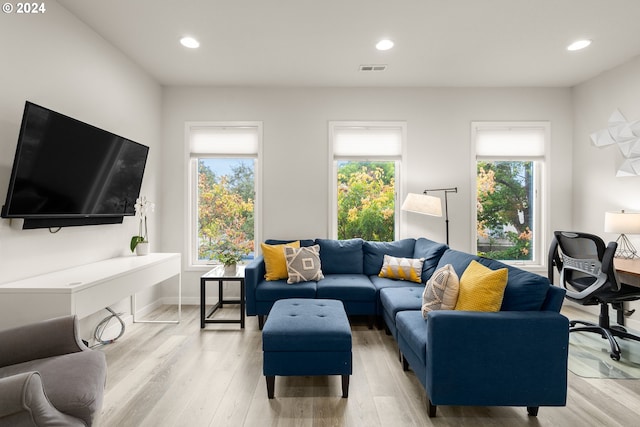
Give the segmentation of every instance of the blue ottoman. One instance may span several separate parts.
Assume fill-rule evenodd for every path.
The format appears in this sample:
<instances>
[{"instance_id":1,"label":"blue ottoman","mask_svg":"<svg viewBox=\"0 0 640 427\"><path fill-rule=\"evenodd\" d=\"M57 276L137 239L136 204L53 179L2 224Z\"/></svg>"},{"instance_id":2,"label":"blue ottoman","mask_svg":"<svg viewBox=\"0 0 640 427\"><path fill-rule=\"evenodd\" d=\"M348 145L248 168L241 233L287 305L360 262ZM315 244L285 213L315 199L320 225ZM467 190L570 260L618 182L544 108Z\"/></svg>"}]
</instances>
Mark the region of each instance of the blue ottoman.
<instances>
[{"instance_id":1,"label":"blue ottoman","mask_svg":"<svg viewBox=\"0 0 640 427\"><path fill-rule=\"evenodd\" d=\"M342 375L342 397L348 397L349 377L352 372L352 339L350 326L342 301L325 299L284 299L276 301L271 309L262 332L263 344L263 373L266 378L268 398L274 398L275 376L301 376Z\"/></svg>"},{"instance_id":2,"label":"blue ottoman","mask_svg":"<svg viewBox=\"0 0 640 427\"><path fill-rule=\"evenodd\" d=\"M422 304L422 295L424 291L424 287L419 287L390 288L383 288L380 292L380 299L383 310L382 311L383 318L388 329L393 336L397 340L396 314L402 311L410 311L421 310Z\"/></svg>"}]
</instances>

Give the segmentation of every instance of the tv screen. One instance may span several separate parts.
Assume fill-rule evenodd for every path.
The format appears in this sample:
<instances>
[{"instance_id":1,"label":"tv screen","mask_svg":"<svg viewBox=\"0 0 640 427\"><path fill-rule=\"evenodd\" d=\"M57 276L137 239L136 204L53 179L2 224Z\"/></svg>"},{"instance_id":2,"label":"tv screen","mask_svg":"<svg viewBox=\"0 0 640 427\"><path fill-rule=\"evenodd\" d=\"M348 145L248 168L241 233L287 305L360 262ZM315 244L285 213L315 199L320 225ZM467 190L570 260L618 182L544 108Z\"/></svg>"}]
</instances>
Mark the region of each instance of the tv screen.
<instances>
[{"instance_id":1,"label":"tv screen","mask_svg":"<svg viewBox=\"0 0 640 427\"><path fill-rule=\"evenodd\" d=\"M148 147L125 138L27 101L25 108L6 200L1 215L6 218L80 218L119 217L135 214L134 205L139 194L148 152Z\"/></svg>"}]
</instances>

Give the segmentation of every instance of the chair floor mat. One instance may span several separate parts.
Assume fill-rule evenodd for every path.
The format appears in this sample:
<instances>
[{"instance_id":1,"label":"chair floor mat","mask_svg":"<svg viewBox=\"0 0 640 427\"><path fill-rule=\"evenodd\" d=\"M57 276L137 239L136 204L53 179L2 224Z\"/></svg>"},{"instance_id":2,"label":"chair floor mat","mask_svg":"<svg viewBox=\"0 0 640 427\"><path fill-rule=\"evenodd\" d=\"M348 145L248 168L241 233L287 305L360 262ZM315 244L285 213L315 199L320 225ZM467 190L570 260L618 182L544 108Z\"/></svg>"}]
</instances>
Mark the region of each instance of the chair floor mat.
<instances>
[{"instance_id":1,"label":"chair floor mat","mask_svg":"<svg viewBox=\"0 0 640 427\"><path fill-rule=\"evenodd\" d=\"M590 378L633 379L640 378L640 342L626 339L616 338L622 352L621 359L617 361L611 359L609 342L596 333L582 332L571 332L569 336L569 350L568 367L571 372L581 377Z\"/></svg>"}]
</instances>

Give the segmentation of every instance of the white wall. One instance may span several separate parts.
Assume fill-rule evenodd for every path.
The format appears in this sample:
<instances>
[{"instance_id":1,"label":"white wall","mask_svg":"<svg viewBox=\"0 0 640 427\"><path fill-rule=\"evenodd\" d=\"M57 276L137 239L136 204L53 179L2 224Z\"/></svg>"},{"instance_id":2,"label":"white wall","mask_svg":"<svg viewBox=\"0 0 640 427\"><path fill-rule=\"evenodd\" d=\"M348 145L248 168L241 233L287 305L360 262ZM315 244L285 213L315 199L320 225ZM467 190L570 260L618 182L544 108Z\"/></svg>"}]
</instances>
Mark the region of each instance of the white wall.
<instances>
[{"instance_id":1,"label":"white wall","mask_svg":"<svg viewBox=\"0 0 640 427\"><path fill-rule=\"evenodd\" d=\"M632 60L574 88L572 92L574 108L573 203L572 228L599 235L606 241L613 241L619 236L604 233L604 212L624 209L630 211L640 211L640 177L630 177L616 178L616 172L623 159L617 147L611 146L604 148L595 147L590 140L590 133L606 128L609 117L615 109L619 109L629 121L640 121L640 56ZM640 321L631 317L629 325L636 329L640 329ZM640 236L629 236L636 247L640 249ZM635 302L630 305L640 313L640 303ZM640 318L637 312L634 318Z\"/></svg>"},{"instance_id":2,"label":"white wall","mask_svg":"<svg viewBox=\"0 0 640 427\"><path fill-rule=\"evenodd\" d=\"M185 195L184 122L191 121L257 120L263 122L263 238L311 238L327 236L328 226L328 120L398 120L407 122L408 144L405 172L408 192L419 192L429 187L458 186L460 193L450 195L450 241L453 248L467 251L471 249L472 158L470 151L470 122L482 120L547 120L551 122L551 230L571 223L571 163L572 117L570 90L538 88L524 89L453 89L307 88L247 88L169 87L164 90L163 109L163 169L166 179L162 226L166 251L184 252L185 230ZM439 241L445 241L444 219L403 213L405 224L400 237L423 236ZM185 301L197 302L199 271L192 271L182 276Z\"/></svg>"},{"instance_id":3,"label":"white wall","mask_svg":"<svg viewBox=\"0 0 640 427\"><path fill-rule=\"evenodd\" d=\"M24 104L28 100L137 141L151 147L142 190L152 200L160 202L160 139L161 87L121 53L55 2L47 2L46 14L32 16L11 14L2 16L0 28L0 49L1 54L0 82L2 89L0 99L0 203L4 202L15 151ZM11 227L8 220L0 219L0 283L126 254L130 236L136 234L137 226L134 217L125 218L124 224L65 228L53 235L47 230L21 230ZM158 217L152 217L150 235L156 248L161 247L158 223L163 212L158 212ZM93 320L83 321L84 329L89 329Z\"/></svg>"}]
</instances>

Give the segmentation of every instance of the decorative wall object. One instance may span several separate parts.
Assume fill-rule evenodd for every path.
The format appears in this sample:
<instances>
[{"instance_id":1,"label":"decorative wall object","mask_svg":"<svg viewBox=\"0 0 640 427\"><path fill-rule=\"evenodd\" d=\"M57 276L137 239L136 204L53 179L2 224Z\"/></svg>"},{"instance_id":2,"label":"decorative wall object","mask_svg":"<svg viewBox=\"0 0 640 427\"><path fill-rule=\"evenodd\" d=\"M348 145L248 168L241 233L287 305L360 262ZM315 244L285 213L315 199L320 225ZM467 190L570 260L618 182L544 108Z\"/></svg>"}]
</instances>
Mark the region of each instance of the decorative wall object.
<instances>
[{"instance_id":1,"label":"decorative wall object","mask_svg":"<svg viewBox=\"0 0 640 427\"><path fill-rule=\"evenodd\" d=\"M607 128L593 133L591 137L592 142L598 147L603 147L616 144L625 160L617 171L616 177L631 176L636 176L640 175L640 121L628 122L622 113L617 108L612 114L609 119Z\"/></svg>"}]
</instances>

